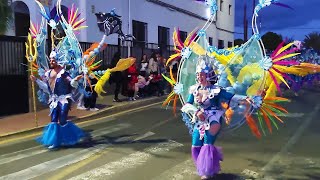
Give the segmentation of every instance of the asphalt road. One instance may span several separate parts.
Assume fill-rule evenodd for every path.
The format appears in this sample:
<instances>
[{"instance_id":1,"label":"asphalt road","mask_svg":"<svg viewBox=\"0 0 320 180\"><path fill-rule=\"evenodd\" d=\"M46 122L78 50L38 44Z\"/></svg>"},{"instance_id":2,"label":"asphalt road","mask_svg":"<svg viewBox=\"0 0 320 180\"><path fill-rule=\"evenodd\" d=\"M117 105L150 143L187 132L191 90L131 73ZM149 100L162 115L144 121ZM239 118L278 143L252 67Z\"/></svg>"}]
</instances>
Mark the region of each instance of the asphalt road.
<instances>
[{"instance_id":1,"label":"asphalt road","mask_svg":"<svg viewBox=\"0 0 320 180\"><path fill-rule=\"evenodd\" d=\"M170 179L198 179L190 155L191 138L180 116L174 117L170 110L163 109L159 104L157 104L134 111L125 112L121 114L95 119L86 122L82 122L78 125L93 136L92 141L84 142L72 147L64 148L54 151L50 151L38 145L33 139L37 134L24 135L24 138L19 138L4 142L0 142L0 179L82 179L128 179L132 180L155 179L161 180ZM215 144L223 148L224 158L222 165L222 171L216 179L320 179L320 145L319 141L320 113L320 90L304 90L299 97L289 95L293 102L285 106L291 113L286 117L282 117L286 124L279 125L279 130L274 129L273 134L268 134L259 140L254 137L246 125L230 133L223 133Z\"/></svg>"}]
</instances>

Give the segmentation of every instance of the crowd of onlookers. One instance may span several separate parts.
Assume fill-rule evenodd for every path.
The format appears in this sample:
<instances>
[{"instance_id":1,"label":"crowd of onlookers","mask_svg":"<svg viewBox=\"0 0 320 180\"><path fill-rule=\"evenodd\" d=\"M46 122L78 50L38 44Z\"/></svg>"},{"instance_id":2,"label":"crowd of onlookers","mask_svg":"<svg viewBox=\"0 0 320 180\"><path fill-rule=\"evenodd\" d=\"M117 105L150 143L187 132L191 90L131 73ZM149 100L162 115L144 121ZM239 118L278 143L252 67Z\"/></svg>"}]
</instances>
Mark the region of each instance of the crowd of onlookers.
<instances>
[{"instance_id":1,"label":"crowd of onlookers","mask_svg":"<svg viewBox=\"0 0 320 180\"><path fill-rule=\"evenodd\" d=\"M176 76L178 69L178 61L173 61L166 67L166 58L162 57L159 52L153 52L150 56L143 54L142 58L135 61L135 63L126 70L122 72L113 72L110 77L109 82L114 88L114 95L113 102L122 102L119 98L120 93L124 96L126 96L128 101L134 101L139 98L142 98L150 96L162 96L171 92L171 87L169 83L164 79L162 75L169 76L170 67L172 69L172 73ZM95 92L91 92L89 98L85 96L79 99L78 105L78 109L89 109L93 111L99 110L95 106L97 96ZM113 55L113 57L111 61L110 68L115 67L118 62L121 58L121 54L118 52Z\"/></svg>"}]
</instances>

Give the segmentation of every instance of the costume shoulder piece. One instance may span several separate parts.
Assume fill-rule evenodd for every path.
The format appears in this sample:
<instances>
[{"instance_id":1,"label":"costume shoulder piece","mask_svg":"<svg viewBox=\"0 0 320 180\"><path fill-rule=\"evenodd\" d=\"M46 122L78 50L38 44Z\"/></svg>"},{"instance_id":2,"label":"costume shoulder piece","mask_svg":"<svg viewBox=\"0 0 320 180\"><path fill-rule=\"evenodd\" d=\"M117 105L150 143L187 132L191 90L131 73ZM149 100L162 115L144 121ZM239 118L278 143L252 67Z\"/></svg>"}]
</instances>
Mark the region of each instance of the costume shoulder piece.
<instances>
[{"instance_id":1,"label":"costume shoulder piece","mask_svg":"<svg viewBox=\"0 0 320 180\"><path fill-rule=\"evenodd\" d=\"M196 90L197 91L200 86L201 85L196 84L191 86L190 86L189 90L189 94L193 94Z\"/></svg>"}]
</instances>

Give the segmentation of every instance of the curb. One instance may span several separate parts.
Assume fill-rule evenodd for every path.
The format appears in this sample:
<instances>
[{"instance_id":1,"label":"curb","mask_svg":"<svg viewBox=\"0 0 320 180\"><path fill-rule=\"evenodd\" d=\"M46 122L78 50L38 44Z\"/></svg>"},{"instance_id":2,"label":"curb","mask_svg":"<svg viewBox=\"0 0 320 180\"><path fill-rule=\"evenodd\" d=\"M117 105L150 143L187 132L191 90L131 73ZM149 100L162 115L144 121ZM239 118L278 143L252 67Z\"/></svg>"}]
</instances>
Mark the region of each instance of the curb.
<instances>
[{"instance_id":1,"label":"curb","mask_svg":"<svg viewBox=\"0 0 320 180\"><path fill-rule=\"evenodd\" d=\"M106 116L110 116L110 115L118 113L122 111L129 110L134 110L151 104L163 102L165 99L166 98L158 97L154 97L150 98L140 99L136 101L126 102L120 105L113 106L105 108L93 113L80 117L79 117L72 119L73 122L77 122L77 123L81 122L86 121L90 118L91 119L95 119L100 118Z\"/></svg>"},{"instance_id":2,"label":"curb","mask_svg":"<svg viewBox=\"0 0 320 180\"><path fill-rule=\"evenodd\" d=\"M72 121L76 123L87 121L89 122L91 118L92 119L100 118L105 116L109 116L113 114L118 113L125 110L132 110L137 109L150 104L163 102L164 101L166 97L152 97L150 98L140 99L136 101L126 102L122 104L109 107L107 107L96 112L83 116L70 119ZM27 134L34 133L34 134L42 132L42 131L45 126L38 126L40 127L36 127L19 131L2 135L0 135L0 142L4 140L7 140L14 137L18 136L22 136Z\"/></svg>"}]
</instances>

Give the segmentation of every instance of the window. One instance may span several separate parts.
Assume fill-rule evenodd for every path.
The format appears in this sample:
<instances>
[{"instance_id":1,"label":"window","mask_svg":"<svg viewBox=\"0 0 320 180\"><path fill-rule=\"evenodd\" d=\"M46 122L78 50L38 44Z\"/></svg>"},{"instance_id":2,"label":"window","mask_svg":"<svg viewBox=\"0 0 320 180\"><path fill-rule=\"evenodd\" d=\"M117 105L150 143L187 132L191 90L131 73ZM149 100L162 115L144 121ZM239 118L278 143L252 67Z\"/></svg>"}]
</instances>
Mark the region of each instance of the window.
<instances>
[{"instance_id":1,"label":"window","mask_svg":"<svg viewBox=\"0 0 320 180\"><path fill-rule=\"evenodd\" d=\"M231 11L232 5L229 4L229 15L231 15Z\"/></svg>"},{"instance_id":2,"label":"window","mask_svg":"<svg viewBox=\"0 0 320 180\"><path fill-rule=\"evenodd\" d=\"M233 43L229 41L228 42L228 47L232 47L233 45Z\"/></svg>"},{"instance_id":3,"label":"window","mask_svg":"<svg viewBox=\"0 0 320 180\"><path fill-rule=\"evenodd\" d=\"M30 15L28 6L23 2L21 1L16 1L18 2L13 2L13 10L15 29L15 35L18 36L28 36L28 33L30 25ZM0 14L2 14L2 9L0 4Z\"/></svg>"},{"instance_id":4,"label":"window","mask_svg":"<svg viewBox=\"0 0 320 180\"><path fill-rule=\"evenodd\" d=\"M136 39L134 41L134 46L138 45L139 46L144 46L147 41L147 23L142 22L133 20L132 23L133 31L133 35Z\"/></svg>"},{"instance_id":5,"label":"window","mask_svg":"<svg viewBox=\"0 0 320 180\"><path fill-rule=\"evenodd\" d=\"M181 31L180 32L180 38L183 43L186 39L187 37L187 32Z\"/></svg>"},{"instance_id":6,"label":"window","mask_svg":"<svg viewBox=\"0 0 320 180\"><path fill-rule=\"evenodd\" d=\"M170 38L169 31L170 29L166 27L164 27L158 26L158 43L161 48L165 48L168 44L169 46L169 36Z\"/></svg>"},{"instance_id":7,"label":"window","mask_svg":"<svg viewBox=\"0 0 320 180\"><path fill-rule=\"evenodd\" d=\"M223 9L223 2L225 1L221 0L220 1L220 11L224 10Z\"/></svg>"},{"instance_id":8,"label":"window","mask_svg":"<svg viewBox=\"0 0 320 180\"><path fill-rule=\"evenodd\" d=\"M224 41L222 40L218 40L218 49L223 49L224 47Z\"/></svg>"},{"instance_id":9,"label":"window","mask_svg":"<svg viewBox=\"0 0 320 180\"><path fill-rule=\"evenodd\" d=\"M213 38L211 37L209 37L209 45L212 46L213 44Z\"/></svg>"}]
</instances>

